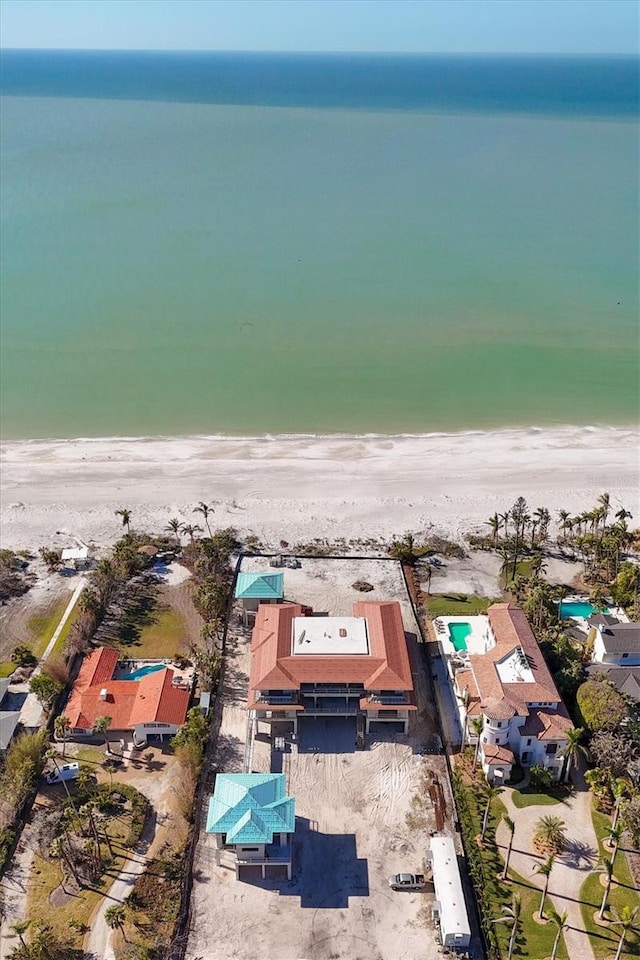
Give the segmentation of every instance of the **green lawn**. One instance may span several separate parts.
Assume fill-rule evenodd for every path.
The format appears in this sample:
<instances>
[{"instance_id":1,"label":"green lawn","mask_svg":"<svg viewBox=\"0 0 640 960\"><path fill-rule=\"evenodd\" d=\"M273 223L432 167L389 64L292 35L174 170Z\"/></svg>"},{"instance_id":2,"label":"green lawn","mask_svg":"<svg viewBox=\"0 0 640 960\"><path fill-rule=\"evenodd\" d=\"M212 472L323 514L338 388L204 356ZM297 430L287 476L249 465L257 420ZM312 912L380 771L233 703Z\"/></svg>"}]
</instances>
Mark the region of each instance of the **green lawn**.
<instances>
[{"instance_id":1,"label":"green lawn","mask_svg":"<svg viewBox=\"0 0 640 960\"><path fill-rule=\"evenodd\" d=\"M64 596L52 606L48 613L42 615L36 614L30 618L27 625L31 635L27 642L35 656L39 659L46 648L68 605L71 594Z\"/></svg>"},{"instance_id":2,"label":"green lawn","mask_svg":"<svg viewBox=\"0 0 640 960\"><path fill-rule=\"evenodd\" d=\"M591 936L592 944L596 960L614 955L619 941L619 935L616 927L600 926L594 922L594 913L599 909L604 892L599 873L592 873L583 884L580 895L582 902L581 910L584 923ZM621 848L615 860L614 877L619 883L612 885L608 902L618 910L627 905L632 907L640 905L640 896L631 876L625 854ZM601 844L611 823L611 818L603 814L593 811L594 828L598 838L600 855L610 858L612 852ZM640 934L630 934L627 939L621 957L627 959L640 957ZM612 914L608 912L604 915L610 918Z\"/></svg>"},{"instance_id":3,"label":"green lawn","mask_svg":"<svg viewBox=\"0 0 640 960\"><path fill-rule=\"evenodd\" d=\"M4 678L10 676L16 668L16 664L11 661L0 661L0 678Z\"/></svg>"},{"instance_id":4,"label":"green lawn","mask_svg":"<svg viewBox=\"0 0 640 960\"><path fill-rule=\"evenodd\" d=\"M80 614L80 608L77 602L72 611L60 633L51 652L50 657L53 660L62 653L65 643L75 622Z\"/></svg>"},{"instance_id":5,"label":"green lawn","mask_svg":"<svg viewBox=\"0 0 640 960\"><path fill-rule=\"evenodd\" d=\"M504 864L495 842L495 832L498 824L507 811L503 803L497 799L493 801L485 843L481 851L483 863L484 891L490 916L495 920L502 915L505 908L511 905L513 892L517 892L522 900L521 924L514 953L515 958L537 960L550 956L555 936L555 927L550 923L544 925L536 923L533 918L539 907L541 891L527 880L509 869L510 883L506 884L499 879ZM465 790L468 808L471 813L476 831L480 833L485 801L467 786ZM493 928L498 937L499 948L503 957L507 956L510 927L506 924L495 924ZM557 954L558 960L568 960L568 955L562 937Z\"/></svg>"},{"instance_id":6,"label":"green lawn","mask_svg":"<svg viewBox=\"0 0 640 960\"><path fill-rule=\"evenodd\" d=\"M183 642L187 634L183 617L169 606L159 606L149 611L143 611L138 622L134 619L121 634L120 638L113 644L127 654L139 658L163 659L173 657L176 652L183 652Z\"/></svg>"},{"instance_id":7,"label":"green lawn","mask_svg":"<svg viewBox=\"0 0 640 960\"><path fill-rule=\"evenodd\" d=\"M430 594L427 599L427 609L432 619L441 616L462 616L467 615L471 616L485 613L488 608L496 599L460 593L452 593L450 594Z\"/></svg>"},{"instance_id":8,"label":"green lawn","mask_svg":"<svg viewBox=\"0 0 640 960\"><path fill-rule=\"evenodd\" d=\"M526 789L522 790L514 789L512 795L513 805L520 809L534 805L554 805L561 802L560 798L544 793L530 792Z\"/></svg>"}]
</instances>

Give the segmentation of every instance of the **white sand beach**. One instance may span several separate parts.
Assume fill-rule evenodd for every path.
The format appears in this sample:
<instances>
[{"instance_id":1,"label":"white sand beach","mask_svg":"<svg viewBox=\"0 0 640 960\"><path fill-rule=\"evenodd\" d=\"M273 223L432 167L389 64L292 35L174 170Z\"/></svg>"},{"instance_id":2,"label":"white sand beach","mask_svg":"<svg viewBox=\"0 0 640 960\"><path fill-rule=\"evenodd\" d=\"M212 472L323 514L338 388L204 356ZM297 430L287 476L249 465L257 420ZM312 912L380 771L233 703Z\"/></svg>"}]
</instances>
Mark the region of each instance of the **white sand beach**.
<instances>
[{"instance_id":1,"label":"white sand beach","mask_svg":"<svg viewBox=\"0 0 640 960\"><path fill-rule=\"evenodd\" d=\"M592 506L599 493L608 490L614 510L623 505L634 514L633 526L640 520L639 473L640 430L634 428L566 427L551 429L525 429L416 436L310 437L305 436L246 438L196 437L169 439L91 439L6 442L2 447L0 530L4 547L32 550L42 545L60 546L75 538L104 547L121 535L120 521L113 512L122 506L132 510L132 527L157 532L164 529L170 516L194 523L193 507L201 500L215 504L214 526L235 526L243 534L255 533L266 546L277 546L281 538L292 545L315 538L388 538L410 530L416 533L431 531L455 538L481 526L494 511L503 512L522 494L532 508L545 505L555 517L561 507L575 514Z\"/></svg>"}]
</instances>

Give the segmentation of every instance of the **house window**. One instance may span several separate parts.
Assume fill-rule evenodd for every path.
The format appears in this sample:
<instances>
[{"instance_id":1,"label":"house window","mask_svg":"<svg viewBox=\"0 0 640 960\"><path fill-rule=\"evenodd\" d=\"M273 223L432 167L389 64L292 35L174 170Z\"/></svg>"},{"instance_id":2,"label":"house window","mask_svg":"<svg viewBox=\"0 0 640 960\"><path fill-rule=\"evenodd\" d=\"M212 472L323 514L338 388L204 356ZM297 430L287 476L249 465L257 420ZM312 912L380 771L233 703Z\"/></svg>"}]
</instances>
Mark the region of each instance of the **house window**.
<instances>
[{"instance_id":1,"label":"house window","mask_svg":"<svg viewBox=\"0 0 640 960\"><path fill-rule=\"evenodd\" d=\"M628 652L624 652L623 654L622 652L622 659L628 658L629 657L629 653Z\"/></svg>"},{"instance_id":2,"label":"house window","mask_svg":"<svg viewBox=\"0 0 640 960\"><path fill-rule=\"evenodd\" d=\"M242 846L241 850L244 852L259 852L260 848L257 846Z\"/></svg>"},{"instance_id":3,"label":"house window","mask_svg":"<svg viewBox=\"0 0 640 960\"><path fill-rule=\"evenodd\" d=\"M548 744L546 745L546 749L545 751L547 755L552 755L552 756L556 754L558 748L558 744L552 743L554 744Z\"/></svg>"},{"instance_id":4,"label":"house window","mask_svg":"<svg viewBox=\"0 0 640 960\"><path fill-rule=\"evenodd\" d=\"M521 757L521 761L523 764L528 762L529 761L529 757L530 755L528 751L526 751L522 753Z\"/></svg>"},{"instance_id":5,"label":"house window","mask_svg":"<svg viewBox=\"0 0 640 960\"><path fill-rule=\"evenodd\" d=\"M500 721L497 722L497 727L500 728L502 727L502 722Z\"/></svg>"},{"instance_id":6,"label":"house window","mask_svg":"<svg viewBox=\"0 0 640 960\"><path fill-rule=\"evenodd\" d=\"M527 738L526 745L527 747L531 746L532 742L532 738Z\"/></svg>"}]
</instances>

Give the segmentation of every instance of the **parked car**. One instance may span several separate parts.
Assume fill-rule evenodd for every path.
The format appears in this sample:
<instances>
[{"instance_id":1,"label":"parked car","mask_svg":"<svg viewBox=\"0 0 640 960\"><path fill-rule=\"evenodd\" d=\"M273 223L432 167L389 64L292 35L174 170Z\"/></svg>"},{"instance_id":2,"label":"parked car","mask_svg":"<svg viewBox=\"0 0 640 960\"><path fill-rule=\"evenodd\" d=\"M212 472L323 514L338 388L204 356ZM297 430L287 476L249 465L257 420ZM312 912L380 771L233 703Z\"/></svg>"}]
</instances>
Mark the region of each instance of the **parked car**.
<instances>
[{"instance_id":1,"label":"parked car","mask_svg":"<svg viewBox=\"0 0 640 960\"><path fill-rule=\"evenodd\" d=\"M399 873L388 878L388 885L393 890L418 890L424 888L427 881L425 875L421 874Z\"/></svg>"},{"instance_id":2,"label":"parked car","mask_svg":"<svg viewBox=\"0 0 640 960\"><path fill-rule=\"evenodd\" d=\"M76 779L79 774L79 762L70 762L58 766L46 776L46 782L49 784L59 783L65 781Z\"/></svg>"}]
</instances>

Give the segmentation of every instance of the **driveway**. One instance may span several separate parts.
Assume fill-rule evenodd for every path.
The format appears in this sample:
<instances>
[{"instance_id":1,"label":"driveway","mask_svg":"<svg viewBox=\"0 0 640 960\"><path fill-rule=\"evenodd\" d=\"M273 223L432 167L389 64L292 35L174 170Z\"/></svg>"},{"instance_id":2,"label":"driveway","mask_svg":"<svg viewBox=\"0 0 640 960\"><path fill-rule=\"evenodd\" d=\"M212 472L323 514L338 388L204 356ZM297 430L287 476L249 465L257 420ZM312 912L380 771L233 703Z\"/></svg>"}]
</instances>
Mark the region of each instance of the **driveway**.
<instances>
[{"instance_id":1,"label":"driveway","mask_svg":"<svg viewBox=\"0 0 640 960\"><path fill-rule=\"evenodd\" d=\"M580 906L580 890L589 873L593 870L598 859L598 844L591 817L591 796L580 773L574 769L575 789L568 799L554 805L534 805L523 808L516 808L512 800L513 790L506 788L500 797L516 827L510 866L525 879L541 889L545 879L533 872L534 866L545 859L533 852L533 838L536 822L542 817L548 815L558 816L565 821L567 832L567 847L556 859L550 876L549 896L557 912L568 911L567 925L564 934L568 957L583 960L593 960L594 956L590 939L583 925ZM504 858L510 834L502 821L497 828L497 842Z\"/></svg>"}]
</instances>

